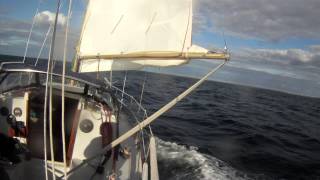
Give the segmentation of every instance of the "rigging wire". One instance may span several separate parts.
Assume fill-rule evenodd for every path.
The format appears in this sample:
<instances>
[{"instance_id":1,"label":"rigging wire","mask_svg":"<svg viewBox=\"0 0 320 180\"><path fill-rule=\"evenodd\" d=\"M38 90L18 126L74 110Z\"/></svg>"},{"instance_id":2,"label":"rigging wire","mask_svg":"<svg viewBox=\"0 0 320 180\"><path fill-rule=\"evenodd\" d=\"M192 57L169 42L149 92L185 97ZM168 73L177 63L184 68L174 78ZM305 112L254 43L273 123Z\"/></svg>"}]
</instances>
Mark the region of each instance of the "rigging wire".
<instances>
[{"instance_id":1,"label":"rigging wire","mask_svg":"<svg viewBox=\"0 0 320 180\"><path fill-rule=\"evenodd\" d=\"M140 111L143 97L145 86L147 78L147 73L145 70L144 78L142 86L142 88L140 96L139 104L138 113Z\"/></svg>"},{"instance_id":2,"label":"rigging wire","mask_svg":"<svg viewBox=\"0 0 320 180\"><path fill-rule=\"evenodd\" d=\"M1 71L2 67L8 64L23 64L25 61L28 47L32 32L33 32L33 28L35 23L35 17L36 16L39 10L40 5L42 0L39 0L38 3L38 7L37 7L35 15L33 18L33 20L29 33L26 45L26 47L23 59L22 61L18 60L20 61L16 61L12 62L14 61L6 62L0 62L0 69Z\"/></svg>"},{"instance_id":3,"label":"rigging wire","mask_svg":"<svg viewBox=\"0 0 320 180\"><path fill-rule=\"evenodd\" d=\"M22 63L25 63L27 53L29 45L29 44L33 30L35 23L37 13L38 15L40 4L41 4L41 0L39 0L38 3L38 4L35 15L34 14L32 22L28 37L25 50Z\"/></svg>"},{"instance_id":4,"label":"rigging wire","mask_svg":"<svg viewBox=\"0 0 320 180\"><path fill-rule=\"evenodd\" d=\"M186 31L184 39L182 46L181 53L183 53L185 46L186 40L188 35L189 29L190 27L189 27L191 23L191 27L192 29L192 21L190 24L190 20L192 17L192 0L189 7L189 13L188 18Z\"/></svg>"},{"instance_id":5,"label":"rigging wire","mask_svg":"<svg viewBox=\"0 0 320 180\"><path fill-rule=\"evenodd\" d=\"M68 39L68 36L70 20L71 16L72 0L69 0L69 5L68 9L67 22L65 30L64 52L63 57L63 63L62 82L62 94L61 98L62 102L62 111L61 116L62 114L62 120L61 124L62 128L62 139L63 149L62 147L63 153L64 175L64 179L66 180L68 179L67 172L66 152L65 131L65 83L66 65Z\"/></svg>"},{"instance_id":6,"label":"rigging wire","mask_svg":"<svg viewBox=\"0 0 320 180\"><path fill-rule=\"evenodd\" d=\"M139 103L138 110L138 114L141 109L142 105L141 106L143 97L146 82L147 78L147 73L145 70L144 78L141 91ZM148 155L146 154L146 150L144 138L144 133L142 128L141 130L142 140L143 150L144 156L147 157ZM146 119L147 117L146 109L145 111L144 109L143 119ZM150 132L152 133L150 125L149 126Z\"/></svg>"},{"instance_id":7,"label":"rigging wire","mask_svg":"<svg viewBox=\"0 0 320 180\"><path fill-rule=\"evenodd\" d=\"M53 25L53 23L51 23L48 29L43 42L39 52L35 63L34 66L37 66L39 60L41 55L46 42L49 34L51 32Z\"/></svg>"},{"instance_id":8,"label":"rigging wire","mask_svg":"<svg viewBox=\"0 0 320 180\"><path fill-rule=\"evenodd\" d=\"M122 90L121 99L120 109L122 109L122 104L124 99L124 95L126 83L127 77L127 71L125 71L125 76L124 77Z\"/></svg>"},{"instance_id":9,"label":"rigging wire","mask_svg":"<svg viewBox=\"0 0 320 180\"><path fill-rule=\"evenodd\" d=\"M143 97L146 82L147 78L147 73L145 70L144 78L141 91L139 103L138 110L138 114L141 109L142 105L141 106ZM143 129L141 129L142 139L143 147L144 155L146 156L145 144L144 139ZM144 113L143 117L144 115L143 119L146 119L148 117L147 114L146 110L144 108ZM150 125L148 126L151 134L152 134L151 126Z\"/></svg>"},{"instance_id":10,"label":"rigging wire","mask_svg":"<svg viewBox=\"0 0 320 180\"><path fill-rule=\"evenodd\" d=\"M37 66L39 60L41 55L46 42L49 35L51 31L54 26L54 22L50 24L49 27L47 31L41 47L38 54L36 61L34 64L34 66ZM60 10L63 5L64 4L60 4L59 9Z\"/></svg>"}]
</instances>

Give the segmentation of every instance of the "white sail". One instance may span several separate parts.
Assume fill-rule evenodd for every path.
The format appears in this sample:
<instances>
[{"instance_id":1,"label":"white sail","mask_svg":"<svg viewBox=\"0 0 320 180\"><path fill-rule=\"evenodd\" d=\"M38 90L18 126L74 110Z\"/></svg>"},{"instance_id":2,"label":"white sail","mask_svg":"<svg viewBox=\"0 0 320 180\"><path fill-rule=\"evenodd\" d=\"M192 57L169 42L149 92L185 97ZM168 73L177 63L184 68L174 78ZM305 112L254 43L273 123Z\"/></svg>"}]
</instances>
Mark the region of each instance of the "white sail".
<instances>
[{"instance_id":1,"label":"white sail","mask_svg":"<svg viewBox=\"0 0 320 180\"><path fill-rule=\"evenodd\" d=\"M117 55L134 53L163 52L187 52L191 46L192 24L192 0L91 0L88 5L77 54L79 60L79 72L104 71L130 69L138 69L144 66L159 66L163 67L180 65L188 62L188 59L164 58L143 59L137 58L128 59L124 60L120 58L112 58L108 59L98 57L101 55ZM97 56L97 58L80 59L86 56Z\"/></svg>"}]
</instances>

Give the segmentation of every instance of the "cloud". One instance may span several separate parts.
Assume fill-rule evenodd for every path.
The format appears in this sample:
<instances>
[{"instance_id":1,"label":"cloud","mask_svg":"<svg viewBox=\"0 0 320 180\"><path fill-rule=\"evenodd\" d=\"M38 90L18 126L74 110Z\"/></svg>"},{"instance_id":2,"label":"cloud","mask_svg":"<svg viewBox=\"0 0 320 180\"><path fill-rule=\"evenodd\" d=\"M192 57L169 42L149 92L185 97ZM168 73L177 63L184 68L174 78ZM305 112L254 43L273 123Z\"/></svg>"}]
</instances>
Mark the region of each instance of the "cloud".
<instances>
[{"instance_id":1,"label":"cloud","mask_svg":"<svg viewBox=\"0 0 320 180\"><path fill-rule=\"evenodd\" d=\"M243 64L236 64L239 63L237 60L233 60L228 63L214 75L209 77L209 79L216 81L228 82L229 83L246 85L256 87L271 89L279 91L288 92L301 95L315 97L320 97L320 90L319 92L320 84L319 78L320 76L320 71L318 70L314 72L314 75L311 70L307 71L299 68L291 69L290 66L283 66L285 67L278 66L262 67L258 65L256 66L249 63ZM204 76L206 72L208 72L217 65L212 64L212 62L202 61L190 61L192 62L184 66L180 67L165 68L161 70L161 73L165 73L199 78ZM155 69L154 72L158 72Z\"/></svg>"},{"instance_id":2,"label":"cloud","mask_svg":"<svg viewBox=\"0 0 320 180\"><path fill-rule=\"evenodd\" d=\"M56 14L52 12L48 11L42 11L35 15L35 19L36 23L43 24L50 24L54 23ZM66 22L67 17L64 14L60 13L58 15L58 20L57 24L61 26L64 26Z\"/></svg>"},{"instance_id":3,"label":"cloud","mask_svg":"<svg viewBox=\"0 0 320 180\"><path fill-rule=\"evenodd\" d=\"M312 45L311 47L310 45L310 50L313 52L320 53L320 45Z\"/></svg>"},{"instance_id":4,"label":"cloud","mask_svg":"<svg viewBox=\"0 0 320 180\"><path fill-rule=\"evenodd\" d=\"M285 65L311 65L318 66L320 69L320 45L313 45L315 46L310 46L307 50L299 49L262 49L246 48L241 50L236 53L235 54L235 58L240 59L248 59L252 60L265 61L279 63Z\"/></svg>"},{"instance_id":5,"label":"cloud","mask_svg":"<svg viewBox=\"0 0 320 180\"><path fill-rule=\"evenodd\" d=\"M28 33L28 30L26 29L30 28L28 23L18 20L13 20L10 18L2 17L0 21L0 32L1 46L4 46L5 44L8 46L17 44L19 40L25 39Z\"/></svg>"},{"instance_id":6,"label":"cloud","mask_svg":"<svg viewBox=\"0 0 320 180\"><path fill-rule=\"evenodd\" d=\"M209 29L213 31L221 31L222 27L230 35L246 38L250 38L273 41L285 40L291 38L320 38L319 30L320 30L320 0L237 0L198 0L196 4L196 9L195 16L199 16L194 20L206 18L211 22L206 24L206 29ZM200 20L200 24L202 29L204 20Z\"/></svg>"},{"instance_id":7,"label":"cloud","mask_svg":"<svg viewBox=\"0 0 320 180\"><path fill-rule=\"evenodd\" d=\"M13 18L3 17L0 20L0 54L9 54L22 56L24 52L26 45L27 40L31 26L31 22L27 22L19 20ZM41 46L45 38L45 35L49 27L50 20L48 16L48 18L43 20L41 23L37 21L34 27L29 46L27 56L37 57ZM61 25L64 23L60 21L60 25L57 29L55 52L55 58L62 60L64 44L64 29ZM79 38L79 32L71 29L69 34L68 53L68 59L71 60L75 51L74 48ZM48 57L48 51L51 37L51 33L46 41L46 45L43 52L41 57L44 58Z\"/></svg>"}]
</instances>

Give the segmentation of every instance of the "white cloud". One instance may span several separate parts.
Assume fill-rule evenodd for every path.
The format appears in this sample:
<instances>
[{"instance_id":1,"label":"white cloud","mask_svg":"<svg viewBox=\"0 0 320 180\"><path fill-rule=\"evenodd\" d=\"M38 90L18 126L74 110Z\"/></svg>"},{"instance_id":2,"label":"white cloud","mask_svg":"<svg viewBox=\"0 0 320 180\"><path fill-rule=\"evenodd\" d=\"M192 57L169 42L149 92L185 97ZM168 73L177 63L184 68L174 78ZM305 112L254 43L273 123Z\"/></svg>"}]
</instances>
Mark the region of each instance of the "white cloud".
<instances>
[{"instance_id":1,"label":"white cloud","mask_svg":"<svg viewBox=\"0 0 320 180\"><path fill-rule=\"evenodd\" d=\"M207 18L211 23L206 24L207 28L216 31L221 31L221 28L224 28L228 34L239 36L239 37L259 39L273 41L285 40L289 38L320 38L319 30L320 30L320 0L197 0L195 16ZM204 20L200 20L201 27L202 29Z\"/></svg>"},{"instance_id":2,"label":"white cloud","mask_svg":"<svg viewBox=\"0 0 320 180\"><path fill-rule=\"evenodd\" d=\"M319 53L320 53L320 45L312 45L311 47L310 45L310 49L312 52Z\"/></svg>"},{"instance_id":3,"label":"white cloud","mask_svg":"<svg viewBox=\"0 0 320 180\"><path fill-rule=\"evenodd\" d=\"M282 64L299 65L303 64L310 65L315 65L320 64L320 45L314 45L305 50L301 49L261 49L247 48L243 49L235 54L235 57L239 59L245 59L263 61L268 61L277 62Z\"/></svg>"},{"instance_id":4,"label":"white cloud","mask_svg":"<svg viewBox=\"0 0 320 180\"><path fill-rule=\"evenodd\" d=\"M8 46L9 44L9 43L2 40L0 42L0 46Z\"/></svg>"},{"instance_id":5,"label":"white cloud","mask_svg":"<svg viewBox=\"0 0 320 180\"><path fill-rule=\"evenodd\" d=\"M36 22L36 23L43 24L50 24L54 23L55 17L56 16L55 13L48 11L43 11L36 14L35 18ZM57 24L61 26L64 26L66 22L66 18L67 19L65 15L61 13L59 13L58 16L58 20Z\"/></svg>"},{"instance_id":6,"label":"white cloud","mask_svg":"<svg viewBox=\"0 0 320 180\"><path fill-rule=\"evenodd\" d=\"M0 19L0 54L9 54L22 56L25 48L31 25L31 22L28 22L11 18L4 17L3 19ZM37 57L41 46L45 38L45 35L50 25L42 23L54 22L53 18L50 20L48 16L47 20L43 20L41 24L38 22L34 27L32 35L29 43L30 43L27 55L33 57ZM56 36L55 58L62 59L64 44L64 29L61 25L64 23L60 21ZM79 37L79 33L73 29L70 29L68 47L68 59L71 60L75 51L74 48L76 44ZM49 44L51 37L51 33L47 39L47 42L41 57L46 59L48 56L48 50ZM43 12L38 14L44 14Z\"/></svg>"}]
</instances>

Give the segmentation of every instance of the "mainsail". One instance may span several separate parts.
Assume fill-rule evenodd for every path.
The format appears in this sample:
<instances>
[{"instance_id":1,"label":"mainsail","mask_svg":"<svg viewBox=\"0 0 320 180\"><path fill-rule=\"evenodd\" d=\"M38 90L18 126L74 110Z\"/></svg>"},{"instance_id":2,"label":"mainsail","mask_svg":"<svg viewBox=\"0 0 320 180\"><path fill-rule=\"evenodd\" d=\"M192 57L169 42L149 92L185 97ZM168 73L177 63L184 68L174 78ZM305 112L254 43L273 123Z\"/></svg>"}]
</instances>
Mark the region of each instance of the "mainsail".
<instances>
[{"instance_id":1,"label":"mainsail","mask_svg":"<svg viewBox=\"0 0 320 180\"><path fill-rule=\"evenodd\" d=\"M210 58L227 59L223 54L211 54L205 49L192 44L192 0L93 0L88 3L87 10L83 24L80 40L78 46L74 65L79 72L111 71L112 70L129 70L138 69L147 66L156 66L160 67L175 66L187 63L191 58Z\"/></svg>"}]
</instances>

